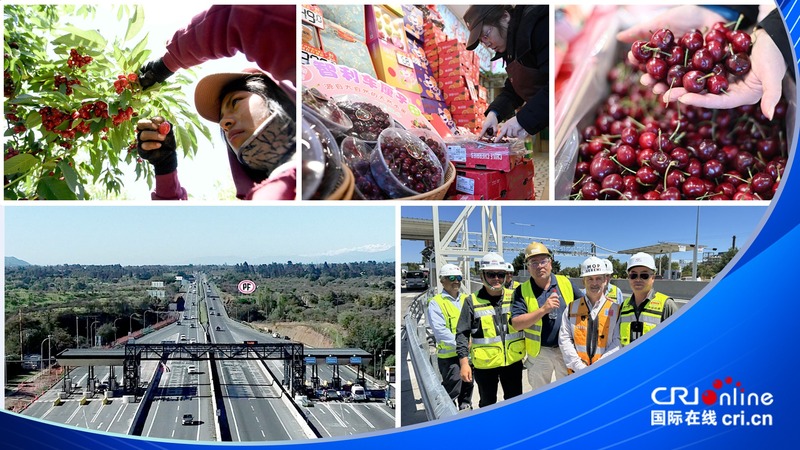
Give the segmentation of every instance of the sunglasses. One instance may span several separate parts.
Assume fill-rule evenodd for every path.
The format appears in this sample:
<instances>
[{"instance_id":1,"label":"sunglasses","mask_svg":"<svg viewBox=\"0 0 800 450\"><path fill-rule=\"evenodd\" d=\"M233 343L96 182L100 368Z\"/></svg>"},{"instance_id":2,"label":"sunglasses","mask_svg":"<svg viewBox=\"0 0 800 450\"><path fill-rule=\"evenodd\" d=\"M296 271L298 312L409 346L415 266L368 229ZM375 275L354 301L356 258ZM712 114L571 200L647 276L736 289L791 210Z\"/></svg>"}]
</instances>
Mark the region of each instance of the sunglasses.
<instances>
[{"instance_id":1,"label":"sunglasses","mask_svg":"<svg viewBox=\"0 0 800 450\"><path fill-rule=\"evenodd\" d=\"M639 278L643 280L647 280L651 277L651 273L640 273L642 274L634 273L629 273L628 276L629 279L635 280Z\"/></svg>"},{"instance_id":2,"label":"sunglasses","mask_svg":"<svg viewBox=\"0 0 800 450\"><path fill-rule=\"evenodd\" d=\"M484 272L484 274L487 279L492 278L505 278L506 274L505 272Z\"/></svg>"},{"instance_id":3,"label":"sunglasses","mask_svg":"<svg viewBox=\"0 0 800 450\"><path fill-rule=\"evenodd\" d=\"M447 279L451 282L458 281L462 281L464 277L460 276L454 276L450 275L452 276L447 276L446 279Z\"/></svg>"}]
</instances>

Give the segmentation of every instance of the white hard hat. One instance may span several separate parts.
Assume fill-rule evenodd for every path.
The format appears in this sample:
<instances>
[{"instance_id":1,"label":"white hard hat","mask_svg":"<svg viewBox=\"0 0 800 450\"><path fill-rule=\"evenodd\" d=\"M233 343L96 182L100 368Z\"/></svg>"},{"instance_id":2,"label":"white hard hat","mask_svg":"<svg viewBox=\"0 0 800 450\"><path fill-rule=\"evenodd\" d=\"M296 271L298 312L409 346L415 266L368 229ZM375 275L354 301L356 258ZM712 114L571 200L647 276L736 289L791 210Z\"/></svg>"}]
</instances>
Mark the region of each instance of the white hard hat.
<instances>
[{"instance_id":1,"label":"white hard hat","mask_svg":"<svg viewBox=\"0 0 800 450\"><path fill-rule=\"evenodd\" d=\"M506 263L506 271L513 274L515 271L512 263Z\"/></svg>"},{"instance_id":2,"label":"white hard hat","mask_svg":"<svg viewBox=\"0 0 800 450\"><path fill-rule=\"evenodd\" d=\"M656 270L655 262L654 258L650 255L644 252L640 252L631 256L627 264L627 270L637 266L643 266L650 269L654 271Z\"/></svg>"},{"instance_id":3,"label":"white hard hat","mask_svg":"<svg viewBox=\"0 0 800 450\"><path fill-rule=\"evenodd\" d=\"M440 276L444 277L447 276L463 276L461 269L457 266L453 264L446 264L442 266L440 272Z\"/></svg>"},{"instance_id":4,"label":"white hard hat","mask_svg":"<svg viewBox=\"0 0 800 450\"><path fill-rule=\"evenodd\" d=\"M612 275L614 271L612 262L607 259L603 259L601 260L605 266L606 271L605 274L610 275Z\"/></svg>"},{"instance_id":5,"label":"white hard hat","mask_svg":"<svg viewBox=\"0 0 800 450\"><path fill-rule=\"evenodd\" d=\"M594 256L590 256L580 265L581 271L580 277L584 277L598 275L602 275L606 274L606 266L600 258Z\"/></svg>"},{"instance_id":6,"label":"white hard hat","mask_svg":"<svg viewBox=\"0 0 800 450\"><path fill-rule=\"evenodd\" d=\"M489 270L502 271L506 271L506 267L505 262L502 256L494 252L490 252L485 255L481 260L480 265L480 270L485 271Z\"/></svg>"}]
</instances>

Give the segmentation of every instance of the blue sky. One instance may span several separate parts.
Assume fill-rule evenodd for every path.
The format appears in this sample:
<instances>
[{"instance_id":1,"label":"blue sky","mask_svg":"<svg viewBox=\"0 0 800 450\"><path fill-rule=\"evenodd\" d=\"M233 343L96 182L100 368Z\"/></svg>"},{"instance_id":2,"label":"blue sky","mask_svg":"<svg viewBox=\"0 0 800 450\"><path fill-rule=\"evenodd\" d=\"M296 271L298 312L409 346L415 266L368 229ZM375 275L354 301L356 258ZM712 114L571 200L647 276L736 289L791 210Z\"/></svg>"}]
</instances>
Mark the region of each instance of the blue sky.
<instances>
[{"instance_id":1,"label":"blue sky","mask_svg":"<svg viewBox=\"0 0 800 450\"><path fill-rule=\"evenodd\" d=\"M601 247L617 251L665 242L694 244L697 219L697 206L571 206L560 206L502 207L503 234L580 241L591 241ZM723 252L731 246L732 236L736 235L736 246L741 249L760 224L767 208L763 206L713 206L700 206L699 243L709 251L713 248ZM403 240L401 244L401 262L421 262L420 252L424 247L423 242ZM411 206L402 208L401 217L431 219L432 207L421 207ZM440 220L453 221L464 208L460 207L439 207ZM563 267L575 267L585 258L558 256ZM480 231L480 213L477 208L471 216L470 231ZM673 260L692 260L692 251L672 254ZM629 256L613 254L615 258L626 261ZM509 253L503 256L510 262L516 254Z\"/></svg>"},{"instance_id":2,"label":"blue sky","mask_svg":"<svg viewBox=\"0 0 800 450\"><path fill-rule=\"evenodd\" d=\"M376 256L390 253L393 262L395 239L395 208L370 206L327 207L323 206L162 206L155 204L151 206L5 206L5 256L13 256L35 265L51 265L68 263L87 264L120 264L124 265L236 263L246 261L253 263L313 260L321 262L359 251L357 260L380 259Z\"/></svg>"}]
</instances>

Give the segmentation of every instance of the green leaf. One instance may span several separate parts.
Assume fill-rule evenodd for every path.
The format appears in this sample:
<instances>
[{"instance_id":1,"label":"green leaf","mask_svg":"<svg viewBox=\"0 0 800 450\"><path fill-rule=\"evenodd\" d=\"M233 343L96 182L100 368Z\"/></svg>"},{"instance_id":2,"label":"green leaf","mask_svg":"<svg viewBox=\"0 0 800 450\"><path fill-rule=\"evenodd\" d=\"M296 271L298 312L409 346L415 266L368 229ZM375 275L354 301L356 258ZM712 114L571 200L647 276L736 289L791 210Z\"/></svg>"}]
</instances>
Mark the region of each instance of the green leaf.
<instances>
[{"instance_id":1,"label":"green leaf","mask_svg":"<svg viewBox=\"0 0 800 450\"><path fill-rule=\"evenodd\" d=\"M129 21L128 28L124 40L126 42L139 33L142 28L144 24L144 15L143 11L139 5L135 5L134 8L133 17Z\"/></svg>"},{"instance_id":2,"label":"green leaf","mask_svg":"<svg viewBox=\"0 0 800 450\"><path fill-rule=\"evenodd\" d=\"M68 25L64 27L64 31L89 43L81 45L85 47L95 47L106 48L107 43L104 37L96 30L87 30Z\"/></svg>"},{"instance_id":3,"label":"green leaf","mask_svg":"<svg viewBox=\"0 0 800 450\"><path fill-rule=\"evenodd\" d=\"M40 99L38 96L29 94L21 94L10 100L10 104L36 106L40 105Z\"/></svg>"},{"instance_id":4,"label":"green leaf","mask_svg":"<svg viewBox=\"0 0 800 450\"><path fill-rule=\"evenodd\" d=\"M54 178L56 177L48 176L41 179L37 187L37 192L39 196L47 200L77 200L77 196L70 189L65 181Z\"/></svg>"},{"instance_id":5,"label":"green leaf","mask_svg":"<svg viewBox=\"0 0 800 450\"><path fill-rule=\"evenodd\" d=\"M36 111L31 111L26 118L25 122L26 128L30 129L34 128L42 124L42 119L40 114Z\"/></svg>"},{"instance_id":6,"label":"green leaf","mask_svg":"<svg viewBox=\"0 0 800 450\"><path fill-rule=\"evenodd\" d=\"M70 166L68 161L63 160L56 165L61 171L63 175L65 180L64 180L71 191L76 194L83 191L83 187L79 180L79 176L72 166Z\"/></svg>"},{"instance_id":7,"label":"green leaf","mask_svg":"<svg viewBox=\"0 0 800 450\"><path fill-rule=\"evenodd\" d=\"M19 154L4 161L4 174L7 175L21 173L26 173L39 163L39 160L35 157L29 154Z\"/></svg>"},{"instance_id":8,"label":"green leaf","mask_svg":"<svg viewBox=\"0 0 800 450\"><path fill-rule=\"evenodd\" d=\"M130 51L125 53L130 55L134 55L134 58L140 54L146 48L149 34L148 32L138 44Z\"/></svg>"},{"instance_id":9,"label":"green leaf","mask_svg":"<svg viewBox=\"0 0 800 450\"><path fill-rule=\"evenodd\" d=\"M178 133L180 137L180 145L184 151L184 156L192 154L191 138L185 127L178 127Z\"/></svg>"}]
</instances>

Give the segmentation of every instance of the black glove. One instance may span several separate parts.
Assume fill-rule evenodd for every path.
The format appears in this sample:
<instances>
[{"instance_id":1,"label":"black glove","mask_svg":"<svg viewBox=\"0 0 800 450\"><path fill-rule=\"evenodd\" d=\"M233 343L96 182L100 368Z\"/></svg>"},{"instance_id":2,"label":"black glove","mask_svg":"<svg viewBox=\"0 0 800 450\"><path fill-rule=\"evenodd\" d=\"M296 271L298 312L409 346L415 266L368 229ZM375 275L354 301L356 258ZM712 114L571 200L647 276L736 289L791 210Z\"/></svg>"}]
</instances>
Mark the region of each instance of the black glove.
<instances>
[{"instance_id":1,"label":"black glove","mask_svg":"<svg viewBox=\"0 0 800 450\"><path fill-rule=\"evenodd\" d=\"M150 141L142 141L141 136L142 130L137 132L137 140L138 154L142 159L146 160L153 165L154 171L156 175L162 175L174 172L177 168L178 160L177 162L176 142L174 134L174 129L170 125L170 130L163 142L154 140ZM160 143L161 147L155 150L143 150L141 145L145 142L153 142Z\"/></svg>"},{"instance_id":2,"label":"black glove","mask_svg":"<svg viewBox=\"0 0 800 450\"><path fill-rule=\"evenodd\" d=\"M148 62L139 69L139 82L143 90L147 89L157 83L165 82L164 81L175 73L168 69L161 58Z\"/></svg>"}]
</instances>

